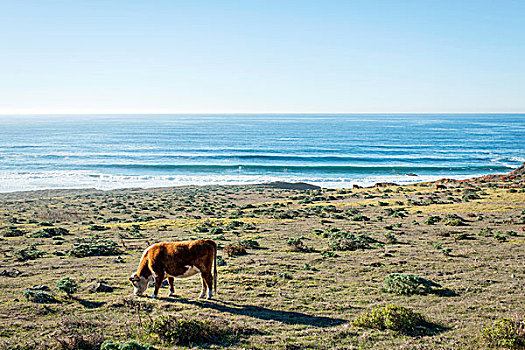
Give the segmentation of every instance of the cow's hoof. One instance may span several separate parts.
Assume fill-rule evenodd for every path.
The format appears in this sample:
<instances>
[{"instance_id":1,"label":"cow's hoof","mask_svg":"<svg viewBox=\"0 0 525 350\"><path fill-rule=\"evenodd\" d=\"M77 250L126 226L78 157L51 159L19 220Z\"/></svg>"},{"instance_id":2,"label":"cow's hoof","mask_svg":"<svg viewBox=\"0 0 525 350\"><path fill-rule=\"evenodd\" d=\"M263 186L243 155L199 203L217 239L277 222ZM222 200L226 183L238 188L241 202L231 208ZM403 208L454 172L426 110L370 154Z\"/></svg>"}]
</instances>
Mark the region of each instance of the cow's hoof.
<instances>
[{"instance_id":1,"label":"cow's hoof","mask_svg":"<svg viewBox=\"0 0 525 350\"><path fill-rule=\"evenodd\" d=\"M197 297L200 299L204 298L205 294L203 293L202 293Z\"/></svg>"},{"instance_id":2,"label":"cow's hoof","mask_svg":"<svg viewBox=\"0 0 525 350\"><path fill-rule=\"evenodd\" d=\"M152 294L150 297L154 299L158 298L157 297L157 295L156 294Z\"/></svg>"},{"instance_id":3,"label":"cow's hoof","mask_svg":"<svg viewBox=\"0 0 525 350\"><path fill-rule=\"evenodd\" d=\"M169 292L168 297L172 297L176 296L176 294L172 292Z\"/></svg>"}]
</instances>

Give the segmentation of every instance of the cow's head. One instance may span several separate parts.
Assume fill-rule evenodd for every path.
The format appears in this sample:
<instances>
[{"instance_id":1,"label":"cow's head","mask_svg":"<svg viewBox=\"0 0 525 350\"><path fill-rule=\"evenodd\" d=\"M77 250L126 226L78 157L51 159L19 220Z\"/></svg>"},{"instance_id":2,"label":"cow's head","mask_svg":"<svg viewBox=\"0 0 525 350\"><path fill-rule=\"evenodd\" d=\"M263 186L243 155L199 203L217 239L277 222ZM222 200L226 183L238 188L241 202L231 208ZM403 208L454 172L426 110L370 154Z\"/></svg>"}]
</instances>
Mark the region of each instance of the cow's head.
<instances>
[{"instance_id":1,"label":"cow's head","mask_svg":"<svg viewBox=\"0 0 525 350\"><path fill-rule=\"evenodd\" d=\"M147 279L142 276L138 276L135 272L129 279L132 284L134 287L134 294L138 296L142 295L147 288L148 287L148 283L152 280L153 276L151 276Z\"/></svg>"}]
</instances>

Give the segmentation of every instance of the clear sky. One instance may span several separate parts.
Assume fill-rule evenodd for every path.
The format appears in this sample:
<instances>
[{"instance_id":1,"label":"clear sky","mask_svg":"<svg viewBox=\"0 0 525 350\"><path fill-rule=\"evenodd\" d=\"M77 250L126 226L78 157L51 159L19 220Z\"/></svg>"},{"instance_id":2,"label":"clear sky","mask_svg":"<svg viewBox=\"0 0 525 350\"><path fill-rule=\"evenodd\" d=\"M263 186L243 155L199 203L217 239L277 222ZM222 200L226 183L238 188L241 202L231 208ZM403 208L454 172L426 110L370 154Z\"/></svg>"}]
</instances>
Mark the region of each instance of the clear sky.
<instances>
[{"instance_id":1,"label":"clear sky","mask_svg":"<svg viewBox=\"0 0 525 350\"><path fill-rule=\"evenodd\" d=\"M411 1L255 0L224 1L128 0L0 0L0 113L145 113L254 112L343 112L525 112L525 1L415 0Z\"/></svg>"}]
</instances>

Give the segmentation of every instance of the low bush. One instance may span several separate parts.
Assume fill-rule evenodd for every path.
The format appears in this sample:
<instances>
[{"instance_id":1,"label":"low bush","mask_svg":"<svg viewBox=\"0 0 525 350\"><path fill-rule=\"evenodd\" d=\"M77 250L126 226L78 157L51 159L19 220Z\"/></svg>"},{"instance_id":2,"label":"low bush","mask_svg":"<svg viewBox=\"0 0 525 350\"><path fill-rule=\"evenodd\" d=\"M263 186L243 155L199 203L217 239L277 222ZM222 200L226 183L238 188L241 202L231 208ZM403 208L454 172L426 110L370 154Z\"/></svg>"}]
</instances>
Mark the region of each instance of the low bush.
<instances>
[{"instance_id":1,"label":"low bush","mask_svg":"<svg viewBox=\"0 0 525 350\"><path fill-rule=\"evenodd\" d=\"M477 199L481 199L481 198L476 192L470 191L466 191L464 195L463 194L462 199L465 203L466 202Z\"/></svg>"},{"instance_id":2,"label":"low bush","mask_svg":"<svg viewBox=\"0 0 525 350\"><path fill-rule=\"evenodd\" d=\"M429 216L425 221L424 223L428 225L434 225L436 223L441 221L441 217L433 215L434 216Z\"/></svg>"},{"instance_id":3,"label":"low bush","mask_svg":"<svg viewBox=\"0 0 525 350\"><path fill-rule=\"evenodd\" d=\"M482 330L481 333L482 338L489 346L513 349L525 349L525 320L518 321L507 318L500 318L490 326Z\"/></svg>"},{"instance_id":4,"label":"low bush","mask_svg":"<svg viewBox=\"0 0 525 350\"><path fill-rule=\"evenodd\" d=\"M287 245L289 246L292 251L301 252L309 252L313 250L305 244L303 240L305 238L301 237L292 237L287 240Z\"/></svg>"},{"instance_id":5,"label":"low bush","mask_svg":"<svg viewBox=\"0 0 525 350\"><path fill-rule=\"evenodd\" d=\"M352 217L351 218L352 221L361 221L365 222L366 221L370 221L370 218L364 215L359 214L357 215L356 215Z\"/></svg>"},{"instance_id":6,"label":"low bush","mask_svg":"<svg viewBox=\"0 0 525 350\"><path fill-rule=\"evenodd\" d=\"M239 246L241 246L248 249L253 249L260 248L260 247L259 243L255 240L249 239L245 239L240 241L236 244Z\"/></svg>"},{"instance_id":7,"label":"low bush","mask_svg":"<svg viewBox=\"0 0 525 350\"><path fill-rule=\"evenodd\" d=\"M329 249L339 251L353 251L359 249L365 249L370 247L366 238L367 237L357 237L353 234L348 232L344 232L336 232L331 234L329 238Z\"/></svg>"},{"instance_id":8,"label":"low bush","mask_svg":"<svg viewBox=\"0 0 525 350\"><path fill-rule=\"evenodd\" d=\"M393 244L399 243L398 242L397 238L394 233L391 232L388 232L384 233L384 234L386 241L386 243Z\"/></svg>"},{"instance_id":9,"label":"low bush","mask_svg":"<svg viewBox=\"0 0 525 350\"><path fill-rule=\"evenodd\" d=\"M428 323L420 313L412 311L410 308L391 304L383 307L377 307L366 313L361 314L354 319L352 323L354 326L366 328L372 328L382 330L388 329L405 334L412 334L423 333Z\"/></svg>"},{"instance_id":10,"label":"low bush","mask_svg":"<svg viewBox=\"0 0 525 350\"><path fill-rule=\"evenodd\" d=\"M109 227L102 225L93 224L88 228L92 231L104 231L109 229Z\"/></svg>"},{"instance_id":11,"label":"low bush","mask_svg":"<svg viewBox=\"0 0 525 350\"><path fill-rule=\"evenodd\" d=\"M109 239L82 239L79 243L75 243L73 248L69 251L69 255L77 257L97 256L101 256L118 255L122 253L117 244L117 243Z\"/></svg>"},{"instance_id":12,"label":"low bush","mask_svg":"<svg viewBox=\"0 0 525 350\"><path fill-rule=\"evenodd\" d=\"M117 342L114 342L110 340L106 340L101 344L100 349L101 350L155 350L155 346L154 348L153 345L146 343L147 344L142 344L132 340L121 343Z\"/></svg>"},{"instance_id":13,"label":"low bush","mask_svg":"<svg viewBox=\"0 0 525 350\"><path fill-rule=\"evenodd\" d=\"M323 257L328 258L334 258L339 256L338 254L332 251L329 250L325 250L320 253Z\"/></svg>"},{"instance_id":14,"label":"low bush","mask_svg":"<svg viewBox=\"0 0 525 350\"><path fill-rule=\"evenodd\" d=\"M224 230L222 228L218 227L213 227L209 232L210 234L215 235L220 235L224 233Z\"/></svg>"},{"instance_id":15,"label":"low bush","mask_svg":"<svg viewBox=\"0 0 525 350\"><path fill-rule=\"evenodd\" d=\"M404 295L423 294L427 294L432 292L434 287L441 287L440 285L432 281L414 274L394 273L390 273L385 279L383 283L384 285L383 290L389 293Z\"/></svg>"},{"instance_id":16,"label":"low bush","mask_svg":"<svg viewBox=\"0 0 525 350\"><path fill-rule=\"evenodd\" d=\"M36 225L39 226L52 226L54 225L50 222L42 221L44 222L40 222Z\"/></svg>"},{"instance_id":17,"label":"low bush","mask_svg":"<svg viewBox=\"0 0 525 350\"><path fill-rule=\"evenodd\" d=\"M27 237L32 238L49 238L57 236L66 235L70 233L67 229L60 227L47 227L32 233L28 234Z\"/></svg>"},{"instance_id":18,"label":"low bush","mask_svg":"<svg viewBox=\"0 0 525 350\"><path fill-rule=\"evenodd\" d=\"M208 225L203 224L201 225L197 225L197 226L193 228L193 231L200 233L206 233L210 231L210 227L209 229Z\"/></svg>"},{"instance_id":19,"label":"low bush","mask_svg":"<svg viewBox=\"0 0 525 350\"><path fill-rule=\"evenodd\" d=\"M24 231L21 230L17 228L9 228L9 230L4 231L3 234L4 237L19 237L24 235Z\"/></svg>"},{"instance_id":20,"label":"low bush","mask_svg":"<svg viewBox=\"0 0 525 350\"><path fill-rule=\"evenodd\" d=\"M479 230L479 235L485 237L491 237L493 235L493 231L492 228L488 227L484 227Z\"/></svg>"},{"instance_id":21,"label":"low bush","mask_svg":"<svg viewBox=\"0 0 525 350\"><path fill-rule=\"evenodd\" d=\"M459 219L451 218L447 219L446 220L444 223L445 225L450 226L463 226L465 225L463 221Z\"/></svg>"},{"instance_id":22,"label":"low bush","mask_svg":"<svg viewBox=\"0 0 525 350\"><path fill-rule=\"evenodd\" d=\"M25 298L29 301L36 303L48 304L51 303L56 303L58 302L54 296L54 295L46 291L40 290L27 289L22 292L22 293Z\"/></svg>"},{"instance_id":23,"label":"low bush","mask_svg":"<svg viewBox=\"0 0 525 350\"><path fill-rule=\"evenodd\" d=\"M217 257L217 261L216 262L217 266L226 266L227 264L223 257L218 255Z\"/></svg>"},{"instance_id":24,"label":"low bush","mask_svg":"<svg viewBox=\"0 0 525 350\"><path fill-rule=\"evenodd\" d=\"M59 350L99 350L104 341L104 331L107 327L107 325L99 322L94 322L83 319L66 318L59 321L56 327L58 329L52 334L57 341Z\"/></svg>"},{"instance_id":25,"label":"low bush","mask_svg":"<svg viewBox=\"0 0 525 350\"><path fill-rule=\"evenodd\" d=\"M60 279L57 284L55 288L57 290L66 293L67 296L70 297L78 290L78 285L75 280L70 278L71 277L65 277L61 279Z\"/></svg>"},{"instance_id":26,"label":"low bush","mask_svg":"<svg viewBox=\"0 0 525 350\"><path fill-rule=\"evenodd\" d=\"M230 343L234 341L244 334L250 334L250 330L244 328L230 327L226 326L222 323L215 322L208 319L204 320L183 318L180 318L174 315L165 315L157 318L145 324L146 331L155 339L164 344L177 345L186 345L204 343Z\"/></svg>"},{"instance_id":27,"label":"low bush","mask_svg":"<svg viewBox=\"0 0 525 350\"><path fill-rule=\"evenodd\" d=\"M465 224L464 219L459 216L455 214L447 214L446 217L444 224L450 226L464 226Z\"/></svg>"},{"instance_id":28,"label":"low bush","mask_svg":"<svg viewBox=\"0 0 525 350\"><path fill-rule=\"evenodd\" d=\"M45 253L45 252L37 249L35 242L27 247L16 250L13 253L15 257L15 260L19 261L23 261L32 260L42 257Z\"/></svg>"}]
</instances>

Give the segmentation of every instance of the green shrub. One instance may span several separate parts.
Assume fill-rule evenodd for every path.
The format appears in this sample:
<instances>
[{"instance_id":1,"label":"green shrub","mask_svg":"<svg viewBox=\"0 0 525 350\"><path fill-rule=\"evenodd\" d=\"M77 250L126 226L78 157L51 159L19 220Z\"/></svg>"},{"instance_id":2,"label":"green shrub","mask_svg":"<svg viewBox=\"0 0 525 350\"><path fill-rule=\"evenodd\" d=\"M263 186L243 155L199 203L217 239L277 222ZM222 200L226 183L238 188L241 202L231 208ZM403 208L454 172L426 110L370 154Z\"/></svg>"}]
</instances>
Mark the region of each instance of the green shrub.
<instances>
[{"instance_id":1,"label":"green shrub","mask_svg":"<svg viewBox=\"0 0 525 350\"><path fill-rule=\"evenodd\" d=\"M245 239L240 241L236 244L239 246L241 246L245 248L252 249L260 248L260 247L259 243L255 240L249 239Z\"/></svg>"},{"instance_id":2,"label":"green shrub","mask_svg":"<svg viewBox=\"0 0 525 350\"><path fill-rule=\"evenodd\" d=\"M339 251L353 251L359 249L365 249L370 247L365 237L357 237L353 234L348 232L344 232L336 232L331 234L329 238L329 249Z\"/></svg>"},{"instance_id":3,"label":"green shrub","mask_svg":"<svg viewBox=\"0 0 525 350\"><path fill-rule=\"evenodd\" d=\"M387 233L384 233L385 238L387 243L391 244L395 244L398 243L397 237L396 237L394 233L390 232L385 232Z\"/></svg>"},{"instance_id":4,"label":"green shrub","mask_svg":"<svg viewBox=\"0 0 525 350\"><path fill-rule=\"evenodd\" d=\"M447 214L446 217L444 224L450 226L461 226L465 225L463 218L455 214Z\"/></svg>"},{"instance_id":5,"label":"green shrub","mask_svg":"<svg viewBox=\"0 0 525 350\"><path fill-rule=\"evenodd\" d=\"M224 230L222 228L218 227L214 227L210 230L210 234L215 235L220 235L224 233Z\"/></svg>"},{"instance_id":6,"label":"green shrub","mask_svg":"<svg viewBox=\"0 0 525 350\"><path fill-rule=\"evenodd\" d=\"M424 223L428 225L433 225L438 222L441 221L441 217L437 216L431 216L427 218Z\"/></svg>"},{"instance_id":7,"label":"green shrub","mask_svg":"<svg viewBox=\"0 0 525 350\"><path fill-rule=\"evenodd\" d=\"M473 200L482 198L475 192L471 191L466 191L464 195L463 194L462 199L465 203L466 202Z\"/></svg>"},{"instance_id":8,"label":"green shrub","mask_svg":"<svg viewBox=\"0 0 525 350\"><path fill-rule=\"evenodd\" d=\"M74 280L69 277L64 277L58 282L55 288L57 290L66 293L69 298L73 294L78 290L78 286L75 280Z\"/></svg>"},{"instance_id":9,"label":"green shrub","mask_svg":"<svg viewBox=\"0 0 525 350\"><path fill-rule=\"evenodd\" d=\"M152 336L165 344L188 345L198 343L220 342L227 339L231 336L235 335L236 331L228 329L222 325L209 320L187 319L178 317L174 315L161 316L147 323L145 326L146 331Z\"/></svg>"},{"instance_id":10,"label":"green shrub","mask_svg":"<svg viewBox=\"0 0 525 350\"><path fill-rule=\"evenodd\" d=\"M304 237L292 237L287 240L287 245L293 250L291 251L304 252L310 252L311 250L303 241Z\"/></svg>"},{"instance_id":11,"label":"green shrub","mask_svg":"<svg viewBox=\"0 0 525 350\"><path fill-rule=\"evenodd\" d=\"M226 266L227 264L223 257L218 255L217 257L217 261L216 262L217 266Z\"/></svg>"},{"instance_id":12,"label":"green shrub","mask_svg":"<svg viewBox=\"0 0 525 350\"><path fill-rule=\"evenodd\" d=\"M432 243L432 246L438 250L442 249L443 245L443 243L439 242L436 242Z\"/></svg>"},{"instance_id":13,"label":"green shrub","mask_svg":"<svg viewBox=\"0 0 525 350\"><path fill-rule=\"evenodd\" d=\"M46 222L44 221L37 224L39 226L52 226L54 225L50 222Z\"/></svg>"},{"instance_id":14,"label":"green shrub","mask_svg":"<svg viewBox=\"0 0 525 350\"><path fill-rule=\"evenodd\" d=\"M323 250L321 253L322 256L326 258L333 258L338 257L338 254L332 251L328 250Z\"/></svg>"},{"instance_id":15,"label":"green shrub","mask_svg":"<svg viewBox=\"0 0 525 350\"><path fill-rule=\"evenodd\" d=\"M493 235L493 231L492 229L488 227L483 227L485 228L481 228L479 232L479 235L485 237L491 237Z\"/></svg>"},{"instance_id":16,"label":"green shrub","mask_svg":"<svg viewBox=\"0 0 525 350\"><path fill-rule=\"evenodd\" d=\"M418 333L421 328L425 329L428 323L420 313L412 311L411 309L401 306L391 304L383 307L377 307L371 310L370 312L361 314L354 319L352 323L354 326L366 328L372 328L382 330L388 329L405 334L411 334Z\"/></svg>"},{"instance_id":17,"label":"green shrub","mask_svg":"<svg viewBox=\"0 0 525 350\"><path fill-rule=\"evenodd\" d=\"M359 214L357 215L356 215L352 217L351 218L352 221L370 221L370 218L364 215Z\"/></svg>"},{"instance_id":18,"label":"green shrub","mask_svg":"<svg viewBox=\"0 0 525 350\"><path fill-rule=\"evenodd\" d=\"M98 256L102 256L117 255L121 254L121 250L118 247L117 243L109 239L82 239L79 243L75 243L73 248L69 251L69 255L77 257Z\"/></svg>"},{"instance_id":19,"label":"green shrub","mask_svg":"<svg viewBox=\"0 0 525 350\"><path fill-rule=\"evenodd\" d=\"M22 292L22 293L25 298L29 301L37 303L41 303L45 304L50 303L57 303L57 301L55 297L50 293L45 291L39 290L27 289Z\"/></svg>"},{"instance_id":20,"label":"green shrub","mask_svg":"<svg viewBox=\"0 0 525 350\"><path fill-rule=\"evenodd\" d=\"M109 229L110 228L102 225L93 224L88 228L92 231L104 231Z\"/></svg>"},{"instance_id":21,"label":"green shrub","mask_svg":"<svg viewBox=\"0 0 525 350\"><path fill-rule=\"evenodd\" d=\"M27 237L32 238L47 238L69 234L69 232L67 229L59 227L47 227L27 235Z\"/></svg>"},{"instance_id":22,"label":"green shrub","mask_svg":"<svg viewBox=\"0 0 525 350\"><path fill-rule=\"evenodd\" d=\"M112 342L111 340L107 340L102 343L100 350L155 350L155 348L150 344L141 344L133 340L127 341L122 343L116 342Z\"/></svg>"},{"instance_id":23,"label":"green shrub","mask_svg":"<svg viewBox=\"0 0 525 350\"><path fill-rule=\"evenodd\" d=\"M200 233L205 233L209 232L210 229L209 229L208 225L203 224L201 225L197 225L197 226L193 228L193 231Z\"/></svg>"},{"instance_id":24,"label":"green shrub","mask_svg":"<svg viewBox=\"0 0 525 350\"><path fill-rule=\"evenodd\" d=\"M452 251L452 249L447 247L448 248L443 248L440 250L442 254L443 253L446 256L450 256L450 254Z\"/></svg>"},{"instance_id":25,"label":"green shrub","mask_svg":"<svg viewBox=\"0 0 525 350\"><path fill-rule=\"evenodd\" d=\"M525 320L519 321L513 320L509 318L500 318L490 326L480 331L483 339L489 346L513 349L520 349L525 348Z\"/></svg>"},{"instance_id":26,"label":"green shrub","mask_svg":"<svg viewBox=\"0 0 525 350\"><path fill-rule=\"evenodd\" d=\"M24 235L24 231L21 230L15 227L10 227L9 230L3 232L3 236L6 237L19 237Z\"/></svg>"},{"instance_id":27,"label":"green shrub","mask_svg":"<svg viewBox=\"0 0 525 350\"><path fill-rule=\"evenodd\" d=\"M507 237L502 234L501 231L499 231L493 235L494 238L500 242L504 242L507 241Z\"/></svg>"},{"instance_id":28,"label":"green shrub","mask_svg":"<svg viewBox=\"0 0 525 350\"><path fill-rule=\"evenodd\" d=\"M463 221L459 219L448 218L444 223L445 225L452 226L461 226L465 225Z\"/></svg>"},{"instance_id":29,"label":"green shrub","mask_svg":"<svg viewBox=\"0 0 525 350\"><path fill-rule=\"evenodd\" d=\"M32 260L42 257L45 253L45 252L37 249L35 242L27 247L16 250L13 253L15 257L15 260L19 261L23 261Z\"/></svg>"},{"instance_id":30,"label":"green shrub","mask_svg":"<svg viewBox=\"0 0 525 350\"><path fill-rule=\"evenodd\" d=\"M385 279L383 283L384 285L383 290L389 293L404 295L422 294L426 294L431 293L434 287L440 287L440 285L432 281L419 276L414 274L394 273L390 273Z\"/></svg>"}]
</instances>

